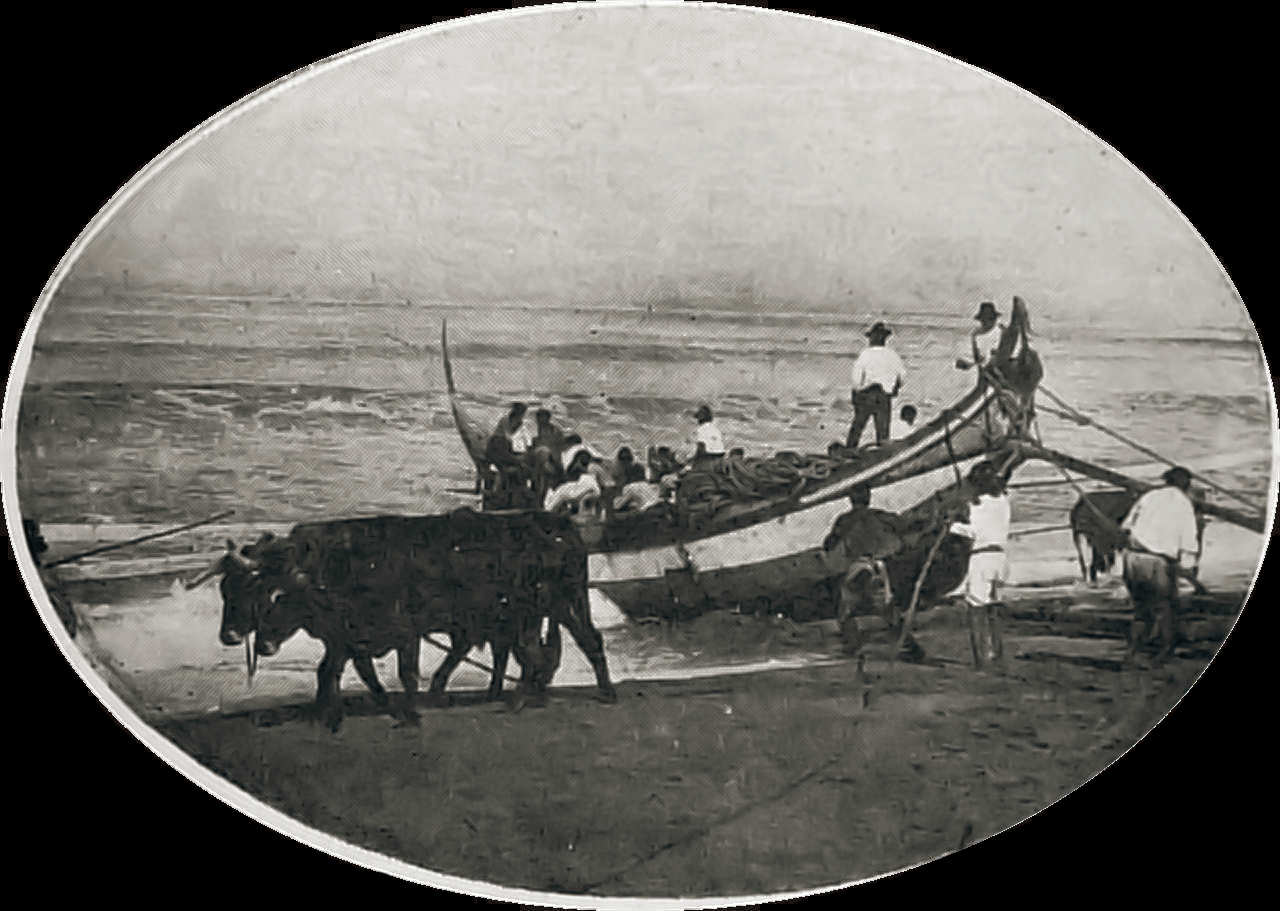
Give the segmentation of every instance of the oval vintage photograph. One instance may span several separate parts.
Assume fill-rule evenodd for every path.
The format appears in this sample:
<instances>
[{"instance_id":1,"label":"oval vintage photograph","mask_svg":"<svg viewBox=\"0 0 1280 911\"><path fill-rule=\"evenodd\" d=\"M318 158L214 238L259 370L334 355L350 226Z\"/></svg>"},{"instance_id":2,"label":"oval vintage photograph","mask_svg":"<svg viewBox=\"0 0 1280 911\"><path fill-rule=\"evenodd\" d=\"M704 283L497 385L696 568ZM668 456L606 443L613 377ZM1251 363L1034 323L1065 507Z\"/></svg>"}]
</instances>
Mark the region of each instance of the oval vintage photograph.
<instances>
[{"instance_id":1,"label":"oval vintage photograph","mask_svg":"<svg viewBox=\"0 0 1280 911\"><path fill-rule=\"evenodd\" d=\"M155 159L86 228L39 300L13 364L3 411L4 513L23 576L55 641L106 708L200 788L303 843L408 880L481 896L582 907L645 899L693 908L828 889L921 865L1006 830L1076 790L1141 740L1188 692L1231 631L1260 569L1275 502L1277 420L1268 366L1244 303L1211 250L1163 193L1115 150L1045 102L985 72L887 34L817 18L731 6L564 4L475 17L393 35L316 65L238 102Z\"/></svg>"}]
</instances>

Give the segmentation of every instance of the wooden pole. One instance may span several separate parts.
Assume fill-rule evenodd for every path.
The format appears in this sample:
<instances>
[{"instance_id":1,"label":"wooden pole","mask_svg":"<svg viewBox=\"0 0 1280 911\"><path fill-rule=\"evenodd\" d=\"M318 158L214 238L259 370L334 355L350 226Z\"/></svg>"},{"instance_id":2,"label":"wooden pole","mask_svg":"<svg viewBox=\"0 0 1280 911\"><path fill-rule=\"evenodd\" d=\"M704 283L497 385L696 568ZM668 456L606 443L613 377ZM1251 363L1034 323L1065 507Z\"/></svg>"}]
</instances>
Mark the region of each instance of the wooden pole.
<instances>
[{"instance_id":1,"label":"wooden pole","mask_svg":"<svg viewBox=\"0 0 1280 911\"><path fill-rule=\"evenodd\" d=\"M44 568L51 568L73 562L91 556L112 551L136 544L172 535L206 525L235 514L235 510L227 510L220 513L198 521L173 528L98 547L44 564Z\"/></svg>"}]
</instances>

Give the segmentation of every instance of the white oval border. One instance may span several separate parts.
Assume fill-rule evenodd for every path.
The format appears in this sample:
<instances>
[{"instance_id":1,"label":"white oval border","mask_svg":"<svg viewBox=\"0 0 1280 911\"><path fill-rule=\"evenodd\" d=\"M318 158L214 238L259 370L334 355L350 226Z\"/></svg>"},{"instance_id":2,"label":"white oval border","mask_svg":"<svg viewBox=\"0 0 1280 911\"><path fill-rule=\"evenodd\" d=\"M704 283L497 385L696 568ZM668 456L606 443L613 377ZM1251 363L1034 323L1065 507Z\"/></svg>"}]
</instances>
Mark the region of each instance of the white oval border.
<instances>
[{"instance_id":1,"label":"white oval border","mask_svg":"<svg viewBox=\"0 0 1280 911\"><path fill-rule=\"evenodd\" d=\"M427 870L354 845L306 825L264 803L202 765L138 717L93 668L58 620L26 547L16 493L16 423L23 383L30 366L34 337L54 293L84 249L115 214L172 159L210 133L308 77L421 36L496 20L538 15L563 15L579 9L669 7L689 6L735 13L808 20L892 41L965 68L1016 91L1064 119L1115 156L1158 193L1206 249L1238 300L1244 302L1230 275L1202 235L1162 189L1115 148L1049 102L991 72L898 36L829 18L766 8L674 0L588 0L482 13L415 28L380 38L328 57L279 78L215 114L167 147L126 183L91 220L61 260L45 286L21 336L6 387L0 429L0 476L6 525L23 580L51 636L82 681L123 727L172 767L214 797L253 820L333 858L420 885L486 899L577 909L722 908L824 894L908 871L948 855L943 855L859 880L806 890L764 895L692 899L676 898L615 898L547 892L501 886ZM1218 651L1234 631L1253 594L1274 530L1280 470L1280 434L1274 385L1266 385L1272 426L1272 463L1263 551L1241 610ZM1010 831L1075 793L1128 754L1141 738L1072 790L995 835ZM1273 376L1255 321L1245 307L1268 376ZM1192 682L1192 689L1217 657L1217 651ZM1185 697L1185 693L1153 727L1160 725Z\"/></svg>"}]
</instances>

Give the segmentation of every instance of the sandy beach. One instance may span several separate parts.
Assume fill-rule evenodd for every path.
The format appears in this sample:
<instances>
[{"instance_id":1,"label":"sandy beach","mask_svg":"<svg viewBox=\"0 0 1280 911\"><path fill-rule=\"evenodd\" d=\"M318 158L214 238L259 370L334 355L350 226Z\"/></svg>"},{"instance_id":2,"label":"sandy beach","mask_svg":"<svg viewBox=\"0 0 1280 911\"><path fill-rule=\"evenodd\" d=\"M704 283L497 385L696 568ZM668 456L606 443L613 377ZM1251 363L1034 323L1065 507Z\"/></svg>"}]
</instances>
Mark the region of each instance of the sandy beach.
<instances>
[{"instance_id":1,"label":"sandy beach","mask_svg":"<svg viewBox=\"0 0 1280 911\"><path fill-rule=\"evenodd\" d=\"M1012 599L1003 668L972 669L962 614L946 606L923 616L920 637L932 660L926 666L887 662L888 636L872 622L864 676L852 661L836 659L835 627L825 621L802 625L718 613L652 635L746 655L802 645L834 656L810 666L749 674L621 683L619 705L600 705L586 687L557 688L548 706L517 711L460 692L449 709L425 711L419 727L399 727L358 691L348 690L348 721L337 735L307 720L305 704L157 724L160 731L216 773L289 816L355 844L428 869L503 885L571 894L662 896L756 894L831 884L888 872L942 855L1010 827L1079 786L1145 735L1189 689L1227 629L1242 592L1197 602L1177 659L1161 669L1125 667L1115 613L1096 608L1092 620L1080 614L1081 596L1051 592Z\"/></svg>"}]
</instances>

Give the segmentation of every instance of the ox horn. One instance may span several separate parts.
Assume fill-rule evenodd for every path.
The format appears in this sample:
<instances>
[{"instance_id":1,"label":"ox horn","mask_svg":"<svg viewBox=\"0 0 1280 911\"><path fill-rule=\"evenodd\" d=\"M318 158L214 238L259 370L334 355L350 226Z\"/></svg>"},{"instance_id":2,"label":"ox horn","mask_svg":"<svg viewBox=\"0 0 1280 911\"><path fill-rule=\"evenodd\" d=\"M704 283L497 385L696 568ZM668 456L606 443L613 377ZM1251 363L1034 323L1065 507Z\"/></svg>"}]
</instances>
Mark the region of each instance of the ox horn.
<instances>
[{"instance_id":1,"label":"ox horn","mask_svg":"<svg viewBox=\"0 0 1280 911\"><path fill-rule=\"evenodd\" d=\"M228 538L226 542L227 551L214 561L209 567L194 578L184 583L184 588L189 591L198 587L213 577L224 573L226 569L226 560L235 559L240 562L244 562L236 552L236 544Z\"/></svg>"}]
</instances>

